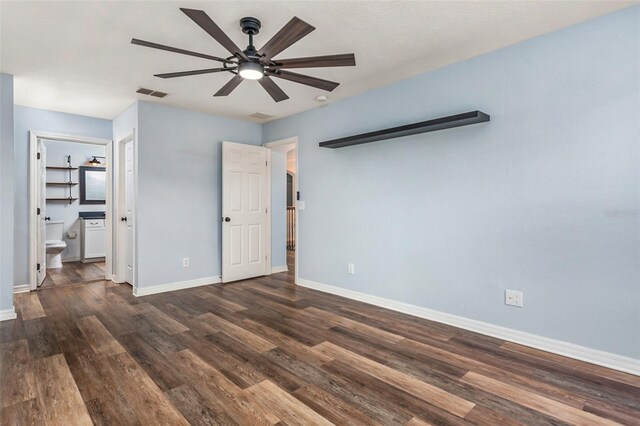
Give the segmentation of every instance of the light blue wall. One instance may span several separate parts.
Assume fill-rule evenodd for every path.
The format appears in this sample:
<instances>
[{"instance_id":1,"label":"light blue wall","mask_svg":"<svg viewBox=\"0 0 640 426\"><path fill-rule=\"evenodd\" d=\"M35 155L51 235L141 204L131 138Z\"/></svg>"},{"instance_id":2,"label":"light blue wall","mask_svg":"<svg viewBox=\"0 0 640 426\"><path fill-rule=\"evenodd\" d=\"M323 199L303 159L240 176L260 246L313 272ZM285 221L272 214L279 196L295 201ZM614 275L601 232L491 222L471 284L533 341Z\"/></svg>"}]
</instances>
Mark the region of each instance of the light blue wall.
<instances>
[{"instance_id":1,"label":"light blue wall","mask_svg":"<svg viewBox=\"0 0 640 426\"><path fill-rule=\"evenodd\" d=\"M13 228L14 214L13 189L14 131L13 125L14 117L13 94L13 75L0 74L0 311L13 308L12 298L13 290L13 250L14 232Z\"/></svg>"},{"instance_id":2,"label":"light blue wall","mask_svg":"<svg viewBox=\"0 0 640 426\"><path fill-rule=\"evenodd\" d=\"M221 141L228 141L252 144L261 144L261 125L144 102L138 102L138 202L137 206L138 228L138 288L158 285L220 275L221 231ZM184 257L190 257L190 267L184 269L181 262Z\"/></svg>"},{"instance_id":3,"label":"light blue wall","mask_svg":"<svg viewBox=\"0 0 640 426\"><path fill-rule=\"evenodd\" d=\"M299 188L307 209L300 212L300 278L405 302L630 357L640 358L640 176L639 172L640 108L640 7L634 7L316 109L263 125L263 141L299 136ZM336 150L317 148L320 141L477 109L492 114L488 123ZM505 288L524 291L524 309L504 306ZM356 275L347 275L347 262L354 262Z\"/></svg>"},{"instance_id":4,"label":"light blue wall","mask_svg":"<svg viewBox=\"0 0 640 426\"><path fill-rule=\"evenodd\" d=\"M276 150L272 150L271 157L271 263L272 267L281 267L287 265L286 248L286 205L287 199L286 195L287 187L287 152Z\"/></svg>"},{"instance_id":5,"label":"light blue wall","mask_svg":"<svg viewBox=\"0 0 640 426\"><path fill-rule=\"evenodd\" d=\"M15 212L14 271L14 285L29 284L28 262L29 258L29 186L28 182L29 174L29 131L36 131L108 139L112 139L112 121L108 120L25 107L15 106L14 129L15 148L14 171Z\"/></svg>"},{"instance_id":6,"label":"light blue wall","mask_svg":"<svg viewBox=\"0 0 640 426\"><path fill-rule=\"evenodd\" d=\"M45 214L53 220L64 220L63 240L67 243L67 247L62 253L62 261L77 261L81 258L80 247L80 240L81 222L79 218L79 212L94 211L105 211L105 204L80 204L80 185L72 186L72 195L79 199L73 203L61 202L47 202ZM66 166L66 156L71 154L73 166L91 166L88 162L95 156L106 157L106 147L102 145L86 144L72 142L54 141L49 140L44 142L46 149L46 157L47 165L58 166ZM69 172L64 170L47 170L47 182L68 182ZM47 197L69 197L69 186L47 186ZM73 182L79 182L79 170L71 171ZM66 235L70 232L75 232L76 238L70 238ZM104 168L104 158L99 158L102 163Z\"/></svg>"},{"instance_id":7,"label":"light blue wall","mask_svg":"<svg viewBox=\"0 0 640 426\"><path fill-rule=\"evenodd\" d=\"M134 102L124 111L115 118L112 123L112 132L114 140L118 142L130 135L137 127L138 119L138 102Z\"/></svg>"}]
</instances>

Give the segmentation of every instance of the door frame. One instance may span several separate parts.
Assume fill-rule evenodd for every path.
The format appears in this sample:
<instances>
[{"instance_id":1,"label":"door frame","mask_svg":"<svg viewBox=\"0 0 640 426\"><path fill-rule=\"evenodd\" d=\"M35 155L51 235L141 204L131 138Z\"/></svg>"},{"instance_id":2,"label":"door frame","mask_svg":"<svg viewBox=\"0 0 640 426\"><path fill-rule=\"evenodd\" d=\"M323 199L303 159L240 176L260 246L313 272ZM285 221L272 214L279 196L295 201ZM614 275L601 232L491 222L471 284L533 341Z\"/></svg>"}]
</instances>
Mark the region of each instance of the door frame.
<instances>
[{"instance_id":1,"label":"door frame","mask_svg":"<svg viewBox=\"0 0 640 426\"><path fill-rule=\"evenodd\" d=\"M266 168L266 177L265 188L266 196L265 207L267 210L267 223L265 240L263 248L267 261L265 266L264 275L270 275L272 258L271 247L271 162L271 149L266 149L266 159L267 163ZM247 144L224 140L221 144L220 164L221 164L220 170L221 174L220 185L220 218L224 217L223 207L224 199L223 194L224 178L224 174L222 170L222 165L224 161L222 152L224 143L241 144L251 146L264 147L264 145L259 145ZM223 265L224 242L223 231L224 222L221 222L220 228L220 238L221 250L219 260L220 258L220 279L224 284L222 271Z\"/></svg>"},{"instance_id":2,"label":"door frame","mask_svg":"<svg viewBox=\"0 0 640 426\"><path fill-rule=\"evenodd\" d=\"M131 284L135 295L137 287L137 216L138 176L138 147L136 135L136 129L132 129L128 135L118 140L114 147L114 158L118 159L114 163L114 180L115 184L114 199L114 222L118 224L114 232L115 244L114 243L115 250L114 257L116 261L112 280L117 283L122 283L126 281L126 275L125 271L126 263L126 230L119 223L117 219L123 216L125 209L124 189L125 181L122 173L124 161L124 143L133 142L133 188L134 192L133 197L132 215L133 241L133 279Z\"/></svg>"},{"instance_id":3,"label":"door frame","mask_svg":"<svg viewBox=\"0 0 640 426\"><path fill-rule=\"evenodd\" d=\"M296 154L295 163L296 170L294 180L294 193L298 195L299 187L298 185L299 181L299 140L297 136L287 138L265 143L261 145L269 149L270 153L272 148L273 148L285 145L294 145ZM300 246L299 233L299 211L298 204L299 200L295 199L296 208L295 221L295 241L296 247L294 251L294 282L297 286L299 279L299 250ZM269 177L269 196L271 196L271 181Z\"/></svg>"},{"instance_id":4,"label":"door frame","mask_svg":"<svg viewBox=\"0 0 640 426\"><path fill-rule=\"evenodd\" d=\"M37 256L38 244L37 237L38 217L37 213L39 186L39 170L37 166L37 145L38 139L89 144L105 146L106 154L106 189L105 212L106 236L105 265L105 279L112 279L113 263L113 163L113 140L73 135L61 134L38 131L29 131L29 259L29 288L31 292L37 289Z\"/></svg>"}]
</instances>

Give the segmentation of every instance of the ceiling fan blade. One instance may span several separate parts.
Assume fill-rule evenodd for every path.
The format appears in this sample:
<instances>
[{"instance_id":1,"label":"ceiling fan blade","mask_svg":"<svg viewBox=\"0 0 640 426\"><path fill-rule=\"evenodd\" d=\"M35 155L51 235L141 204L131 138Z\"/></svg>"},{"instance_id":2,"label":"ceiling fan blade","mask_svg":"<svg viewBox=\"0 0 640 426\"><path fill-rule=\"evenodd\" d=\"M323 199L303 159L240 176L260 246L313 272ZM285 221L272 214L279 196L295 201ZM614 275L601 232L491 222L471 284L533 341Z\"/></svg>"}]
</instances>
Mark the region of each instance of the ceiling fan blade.
<instances>
[{"instance_id":1,"label":"ceiling fan blade","mask_svg":"<svg viewBox=\"0 0 640 426\"><path fill-rule=\"evenodd\" d=\"M171 78L187 76L199 75L204 74L215 73L225 71L230 71L236 68L226 68L218 68L204 69L189 71L177 72L169 73L155 74L154 76L162 78Z\"/></svg>"},{"instance_id":2,"label":"ceiling fan blade","mask_svg":"<svg viewBox=\"0 0 640 426\"><path fill-rule=\"evenodd\" d=\"M267 60L270 59L287 48L295 43L314 30L316 28L296 17L294 17L261 48L258 53L265 56Z\"/></svg>"},{"instance_id":3,"label":"ceiling fan blade","mask_svg":"<svg viewBox=\"0 0 640 426\"><path fill-rule=\"evenodd\" d=\"M236 75L217 92L212 96L216 97L221 96L226 96L230 94L244 79L238 75Z\"/></svg>"},{"instance_id":4,"label":"ceiling fan blade","mask_svg":"<svg viewBox=\"0 0 640 426\"><path fill-rule=\"evenodd\" d=\"M287 80L306 85L324 90L330 92L334 90L340 83L330 81L306 75L291 72L282 70L274 73L269 73L270 76L281 78Z\"/></svg>"},{"instance_id":5,"label":"ceiling fan blade","mask_svg":"<svg viewBox=\"0 0 640 426\"><path fill-rule=\"evenodd\" d=\"M246 60L248 59L241 49L226 35L204 11L200 10L184 8L179 9L184 13L219 43L234 55Z\"/></svg>"},{"instance_id":6,"label":"ceiling fan blade","mask_svg":"<svg viewBox=\"0 0 640 426\"><path fill-rule=\"evenodd\" d=\"M261 85L269 94L275 102L279 102L284 100L289 99L288 95L270 78L268 76L264 76L258 81Z\"/></svg>"},{"instance_id":7,"label":"ceiling fan blade","mask_svg":"<svg viewBox=\"0 0 640 426\"><path fill-rule=\"evenodd\" d=\"M304 68L327 67L356 66L354 54L350 53L351 54L341 54L321 56L286 59L272 60L276 63L275 68Z\"/></svg>"},{"instance_id":8,"label":"ceiling fan blade","mask_svg":"<svg viewBox=\"0 0 640 426\"><path fill-rule=\"evenodd\" d=\"M163 50L176 53L208 59L222 62L227 63L233 63L235 62L225 59L210 55L195 52L173 47L160 44L152 42L145 41L133 38L131 41L132 44L152 48Z\"/></svg>"}]
</instances>

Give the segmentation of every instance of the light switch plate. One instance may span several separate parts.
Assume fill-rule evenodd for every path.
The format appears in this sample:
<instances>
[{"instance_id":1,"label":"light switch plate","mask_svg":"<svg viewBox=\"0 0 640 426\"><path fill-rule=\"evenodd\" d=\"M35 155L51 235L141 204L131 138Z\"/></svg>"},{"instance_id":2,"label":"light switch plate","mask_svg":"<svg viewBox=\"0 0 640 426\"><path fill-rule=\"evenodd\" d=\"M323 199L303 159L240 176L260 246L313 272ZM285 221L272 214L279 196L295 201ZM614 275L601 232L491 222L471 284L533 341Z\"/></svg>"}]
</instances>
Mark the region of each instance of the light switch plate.
<instances>
[{"instance_id":1,"label":"light switch plate","mask_svg":"<svg viewBox=\"0 0 640 426\"><path fill-rule=\"evenodd\" d=\"M305 208L305 201L298 201L298 210L304 210Z\"/></svg>"},{"instance_id":2,"label":"light switch plate","mask_svg":"<svg viewBox=\"0 0 640 426\"><path fill-rule=\"evenodd\" d=\"M354 264L352 263L348 263L348 266L347 270L348 274L353 275L355 272L354 268Z\"/></svg>"}]
</instances>

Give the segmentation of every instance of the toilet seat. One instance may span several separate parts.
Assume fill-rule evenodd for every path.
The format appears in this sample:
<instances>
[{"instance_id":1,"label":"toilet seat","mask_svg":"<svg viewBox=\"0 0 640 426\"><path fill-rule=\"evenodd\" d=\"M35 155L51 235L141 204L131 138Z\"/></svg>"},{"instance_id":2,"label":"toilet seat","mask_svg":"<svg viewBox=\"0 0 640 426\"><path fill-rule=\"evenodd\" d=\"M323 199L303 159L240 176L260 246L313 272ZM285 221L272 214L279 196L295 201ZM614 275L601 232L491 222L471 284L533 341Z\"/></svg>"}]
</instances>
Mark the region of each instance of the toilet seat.
<instances>
[{"instance_id":1,"label":"toilet seat","mask_svg":"<svg viewBox=\"0 0 640 426\"><path fill-rule=\"evenodd\" d=\"M52 248L66 248L67 245L65 241L59 240L46 240L45 243L47 249Z\"/></svg>"}]
</instances>

